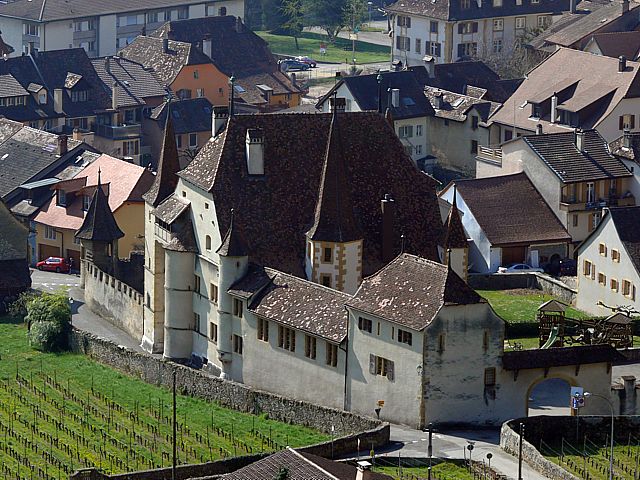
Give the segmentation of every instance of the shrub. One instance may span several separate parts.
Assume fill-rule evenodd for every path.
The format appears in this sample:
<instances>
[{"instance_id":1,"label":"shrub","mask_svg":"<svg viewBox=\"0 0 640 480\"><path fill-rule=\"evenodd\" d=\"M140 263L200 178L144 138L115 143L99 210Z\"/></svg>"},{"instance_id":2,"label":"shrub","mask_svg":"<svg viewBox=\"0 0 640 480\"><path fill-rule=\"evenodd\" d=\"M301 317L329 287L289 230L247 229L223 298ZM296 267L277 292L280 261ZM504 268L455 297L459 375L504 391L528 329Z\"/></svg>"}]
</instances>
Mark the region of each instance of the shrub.
<instances>
[{"instance_id":1,"label":"shrub","mask_svg":"<svg viewBox=\"0 0 640 480\"><path fill-rule=\"evenodd\" d=\"M58 351L65 347L62 334L64 329L61 325L54 322L46 321L33 323L27 334L28 340L33 348L46 352Z\"/></svg>"},{"instance_id":2,"label":"shrub","mask_svg":"<svg viewBox=\"0 0 640 480\"><path fill-rule=\"evenodd\" d=\"M67 335L70 324L71 314L70 306L67 298L65 294L61 293L51 294L45 293L40 296L32 298L27 302L26 307L27 314L25 318L29 326L28 337L31 345L35 348L44 351L58 351L66 348L67 344Z\"/></svg>"}]
</instances>

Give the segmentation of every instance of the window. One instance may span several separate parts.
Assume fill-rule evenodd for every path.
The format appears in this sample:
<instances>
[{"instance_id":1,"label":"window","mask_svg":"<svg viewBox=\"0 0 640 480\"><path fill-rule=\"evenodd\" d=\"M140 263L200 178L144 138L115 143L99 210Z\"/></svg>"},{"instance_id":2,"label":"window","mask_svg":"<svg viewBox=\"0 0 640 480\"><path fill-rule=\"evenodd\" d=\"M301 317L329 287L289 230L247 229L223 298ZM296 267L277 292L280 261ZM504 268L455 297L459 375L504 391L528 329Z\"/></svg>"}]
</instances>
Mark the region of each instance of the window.
<instances>
[{"instance_id":1,"label":"window","mask_svg":"<svg viewBox=\"0 0 640 480\"><path fill-rule=\"evenodd\" d=\"M72 91L71 94L71 101L75 103L87 101L89 96L87 90L82 90L78 91Z\"/></svg>"},{"instance_id":2,"label":"window","mask_svg":"<svg viewBox=\"0 0 640 480\"><path fill-rule=\"evenodd\" d=\"M178 12L178 16L177 16L179 20L182 19L187 19L189 18L188 11L188 7L182 7L184 8L180 8L176 11Z\"/></svg>"},{"instance_id":3,"label":"window","mask_svg":"<svg viewBox=\"0 0 640 480\"><path fill-rule=\"evenodd\" d=\"M498 53L502 52L503 46L503 40L501 39L494 39L492 43L493 45L493 53Z\"/></svg>"},{"instance_id":4,"label":"window","mask_svg":"<svg viewBox=\"0 0 640 480\"><path fill-rule=\"evenodd\" d=\"M459 34L463 34L476 33L478 30L478 23L476 22L463 22L458 24L458 32Z\"/></svg>"},{"instance_id":5,"label":"window","mask_svg":"<svg viewBox=\"0 0 640 480\"><path fill-rule=\"evenodd\" d=\"M626 297L631 297L632 293L632 285L630 281L623 278L622 283L622 294Z\"/></svg>"},{"instance_id":6,"label":"window","mask_svg":"<svg viewBox=\"0 0 640 480\"><path fill-rule=\"evenodd\" d=\"M460 7L462 10L469 9L471 5L471 0L460 0Z\"/></svg>"},{"instance_id":7,"label":"window","mask_svg":"<svg viewBox=\"0 0 640 480\"><path fill-rule=\"evenodd\" d=\"M397 19L397 26L405 27L410 28L411 26L411 17L403 16L398 14Z\"/></svg>"},{"instance_id":8,"label":"window","mask_svg":"<svg viewBox=\"0 0 640 480\"><path fill-rule=\"evenodd\" d=\"M371 374L376 375L387 377L390 381L394 381L394 362L382 357L370 354L370 367L369 369Z\"/></svg>"},{"instance_id":9,"label":"window","mask_svg":"<svg viewBox=\"0 0 640 480\"><path fill-rule=\"evenodd\" d=\"M241 355L243 354L243 339L241 336L233 334L233 352L238 354Z\"/></svg>"},{"instance_id":10,"label":"window","mask_svg":"<svg viewBox=\"0 0 640 480\"><path fill-rule=\"evenodd\" d=\"M635 128L635 115L631 114L626 114L619 117L619 130L630 129L632 129L631 130Z\"/></svg>"},{"instance_id":11,"label":"window","mask_svg":"<svg viewBox=\"0 0 640 480\"><path fill-rule=\"evenodd\" d=\"M329 274L321 274L320 277L320 282L323 286L331 288L332 286L332 282L331 275Z\"/></svg>"},{"instance_id":12,"label":"window","mask_svg":"<svg viewBox=\"0 0 640 480\"><path fill-rule=\"evenodd\" d=\"M469 153L476 154L478 151L478 141L476 140L471 140L471 152Z\"/></svg>"},{"instance_id":13,"label":"window","mask_svg":"<svg viewBox=\"0 0 640 480\"><path fill-rule=\"evenodd\" d=\"M201 98L205 96L204 92L204 88L197 88L196 91L196 96L197 98Z\"/></svg>"},{"instance_id":14,"label":"window","mask_svg":"<svg viewBox=\"0 0 640 480\"><path fill-rule=\"evenodd\" d=\"M220 7L218 10L218 16L226 16L227 14L227 8L225 7Z\"/></svg>"},{"instance_id":15,"label":"window","mask_svg":"<svg viewBox=\"0 0 640 480\"><path fill-rule=\"evenodd\" d=\"M493 31L503 31L504 29L504 20L501 18L497 18L493 20Z\"/></svg>"},{"instance_id":16,"label":"window","mask_svg":"<svg viewBox=\"0 0 640 480\"><path fill-rule=\"evenodd\" d=\"M192 93L190 89L181 89L177 91L177 96L178 96L180 100L190 99L192 95Z\"/></svg>"},{"instance_id":17,"label":"window","mask_svg":"<svg viewBox=\"0 0 640 480\"><path fill-rule=\"evenodd\" d=\"M526 27L526 17L516 17L515 20L515 28L519 30L525 29Z\"/></svg>"},{"instance_id":18,"label":"window","mask_svg":"<svg viewBox=\"0 0 640 480\"><path fill-rule=\"evenodd\" d=\"M592 262L588 260L584 260L583 263L583 273L585 277L591 277L594 269Z\"/></svg>"},{"instance_id":19,"label":"window","mask_svg":"<svg viewBox=\"0 0 640 480\"><path fill-rule=\"evenodd\" d=\"M199 77L199 72L198 70L194 70L193 74L193 78L196 79L200 78Z\"/></svg>"},{"instance_id":20,"label":"window","mask_svg":"<svg viewBox=\"0 0 640 480\"><path fill-rule=\"evenodd\" d=\"M189 147L192 148L197 148L198 144L197 133L190 133L189 136Z\"/></svg>"},{"instance_id":21,"label":"window","mask_svg":"<svg viewBox=\"0 0 640 480\"><path fill-rule=\"evenodd\" d=\"M599 254L602 256L606 257L607 255L607 248L605 244L604 243L600 243L599 246Z\"/></svg>"},{"instance_id":22,"label":"window","mask_svg":"<svg viewBox=\"0 0 640 480\"><path fill-rule=\"evenodd\" d=\"M23 26L23 31L24 35L34 36L39 37L40 33L40 30L39 25L36 24L26 23Z\"/></svg>"},{"instance_id":23,"label":"window","mask_svg":"<svg viewBox=\"0 0 640 480\"><path fill-rule=\"evenodd\" d=\"M423 125L416 125L416 136L422 136L423 134Z\"/></svg>"},{"instance_id":24,"label":"window","mask_svg":"<svg viewBox=\"0 0 640 480\"><path fill-rule=\"evenodd\" d=\"M486 387L491 387L496 385L496 368L492 367L488 368L485 368L484 373L484 383Z\"/></svg>"},{"instance_id":25,"label":"window","mask_svg":"<svg viewBox=\"0 0 640 480\"><path fill-rule=\"evenodd\" d=\"M416 155L421 155L422 153L422 145L416 145L415 147L415 151Z\"/></svg>"},{"instance_id":26,"label":"window","mask_svg":"<svg viewBox=\"0 0 640 480\"><path fill-rule=\"evenodd\" d=\"M139 153L139 141L137 140L130 140L126 141L123 141L123 156L131 156L138 155Z\"/></svg>"},{"instance_id":27,"label":"window","mask_svg":"<svg viewBox=\"0 0 640 480\"><path fill-rule=\"evenodd\" d=\"M397 37L396 35L396 49L403 51L410 51L410 39L411 38L398 35Z\"/></svg>"},{"instance_id":28,"label":"window","mask_svg":"<svg viewBox=\"0 0 640 480\"><path fill-rule=\"evenodd\" d=\"M177 148L182 148L182 135L176 135L176 144Z\"/></svg>"},{"instance_id":29,"label":"window","mask_svg":"<svg viewBox=\"0 0 640 480\"><path fill-rule=\"evenodd\" d=\"M338 355L338 346L327 342L326 345L326 364L333 367L337 367Z\"/></svg>"},{"instance_id":30,"label":"window","mask_svg":"<svg viewBox=\"0 0 640 480\"><path fill-rule=\"evenodd\" d=\"M617 279L612 278L610 281L610 289L613 291L618 292L619 288L618 282Z\"/></svg>"},{"instance_id":31,"label":"window","mask_svg":"<svg viewBox=\"0 0 640 480\"><path fill-rule=\"evenodd\" d=\"M614 249L612 249L611 252L611 260L614 262L619 263L620 261L620 255L618 250Z\"/></svg>"},{"instance_id":32,"label":"window","mask_svg":"<svg viewBox=\"0 0 640 480\"><path fill-rule=\"evenodd\" d=\"M493 0L493 7L502 7L503 5L503 1L501 0Z\"/></svg>"},{"instance_id":33,"label":"window","mask_svg":"<svg viewBox=\"0 0 640 480\"><path fill-rule=\"evenodd\" d=\"M588 182L586 186L586 199L585 199L587 203L591 203L595 201L595 186L594 182Z\"/></svg>"},{"instance_id":34,"label":"window","mask_svg":"<svg viewBox=\"0 0 640 480\"><path fill-rule=\"evenodd\" d=\"M258 339L263 341L268 342L269 338L269 324L268 320L260 318L258 318L257 329L257 337Z\"/></svg>"},{"instance_id":35,"label":"window","mask_svg":"<svg viewBox=\"0 0 640 480\"><path fill-rule=\"evenodd\" d=\"M368 332L369 333L373 332L372 331L372 321L369 319L361 317L359 317L358 320L358 326L359 330Z\"/></svg>"},{"instance_id":36,"label":"window","mask_svg":"<svg viewBox=\"0 0 640 480\"><path fill-rule=\"evenodd\" d=\"M421 53L422 49L421 44L421 39L417 38L415 40L415 52L417 53Z\"/></svg>"},{"instance_id":37,"label":"window","mask_svg":"<svg viewBox=\"0 0 640 480\"><path fill-rule=\"evenodd\" d=\"M432 56L436 57L440 57L441 55L441 43L437 42L426 42L428 43L427 48L427 52Z\"/></svg>"},{"instance_id":38,"label":"window","mask_svg":"<svg viewBox=\"0 0 640 480\"><path fill-rule=\"evenodd\" d=\"M408 138L413 137L413 126L411 125L403 125L405 126L400 126L398 130L398 136L401 138Z\"/></svg>"},{"instance_id":39,"label":"window","mask_svg":"<svg viewBox=\"0 0 640 480\"><path fill-rule=\"evenodd\" d=\"M598 274L598 283L601 285L605 286L606 284L606 276L604 273L600 272Z\"/></svg>"},{"instance_id":40,"label":"window","mask_svg":"<svg viewBox=\"0 0 640 480\"><path fill-rule=\"evenodd\" d=\"M160 16L162 12L151 12L147 14L147 23L156 23L160 21Z\"/></svg>"},{"instance_id":41,"label":"window","mask_svg":"<svg viewBox=\"0 0 640 480\"><path fill-rule=\"evenodd\" d=\"M440 334L438 338L438 352L440 353L444 352L445 348L445 334Z\"/></svg>"},{"instance_id":42,"label":"window","mask_svg":"<svg viewBox=\"0 0 640 480\"><path fill-rule=\"evenodd\" d=\"M91 198L87 195L83 195L82 198L82 207L83 211L88 211L90 206L91 200Z\"/></svg>"},{"instance_id":43,"label":"window","mask_svg":"<svg viewBox=\"0 0 640 480\"><path fill-rule=\"evenodd\" d=\"M218 327L216 323L210 322L209 336L210 340L214 343L217 343L218 339Z\"/></svg>"},{"instance_id":44,"label":"window","mask_svg":"<svg viewBox=\"0 0 640 480\"><path fill-rule=\"evenodd\" d=\"M305 356L308 358L315 359L316 357L316 345L317 341L316 337L311 336L309 335L305 335Z\"/></svg>"},{"instance_id":45,"label":"window","mask_svg":"<svg viewBox=\"0 0 640 480\"><path fill-rule=\"evenodd\" d=\"M545 28L548 26L549 22L549 17L547 16L538 16L537 19L537 24L539 28ZM534 3L534 0L532 0L532 3Z\"/></svg>"},{"instance_id":46,"label":"window","mask_svg":"<svg viewBox=\"0 0 640 480\"><path fill-rule=\"evenodd\" d=\"M438 22L436 21L430 21L430 33L438 33Z\"/></svg>"},{"instance_id":47,"label":"window","mask_svg":"<svg viewBox=\"0 0 640 480\"><path fill-rule=\"evenodd\" d=\"M578 214L573 214L573 227L578 227L579 222L579 218Z\"/></svg>"},{"instance_id":48,"label":"window","mask_svg":"<svg viewBox=\"0 0 640 480\"><path fill-rule=\"evenodd\" d=\"M295 330L279 325L278 328L278 345L279 347L292 352L295 352L295 343L296 338L295 334Z\"/></svg>"},{"instance_id":49,"label":"window","mask_svg":"<svg viewBox=\"0 0 640 480\"><path fill-rule=\"evenodd\" d=\"M45 230L44 235L45 239L52 240L56 240L56 231L54 228L45 225Z\"/></svg>"},{"instance_id":50,"label":"window","mask_svg":"<svg viewBox=\"0 0 640 480\"><path fill-rule=\"evenodd\" d=\"M63 189L59 189L57 190L56 201L57 205L62 206L66 206L66 193Z\"/></svg>"},{"instance_id":51,"label":"window","mask_svg":"<svg viewBox=\"0 0 640 480\"><path fill-rule=\"evenodd\" d=\"M211 236L210 235L206 235L205 240L205 246L206 250L211 250L212 246Z\"/></svg>"},{"instance_id":52,"label":"window","mask_svg":"<svg viewBox=\"0 0 640 480\"><path fill-rule=\"evenodd\" d=\"M601 217L601 212L596 212L591 214L591 222L589 226L589 231L591 231L598 227Z\"/></svg>"},{"instance_id":53,"label":"window","mask_svg":"<svg viewBox=\"0 0 640 480\"><path fill-rule=\"evenodd\" d=\"M458 44L458 57L464 57L475 56L477 52L477 43L473 42L469 42L467 43L462 43Z\"/></svg>"},{"instance_id":54,"label":"window","mask_svg":"<svg viewBox=\"0 0 640 480\"><path fill-rule=\"evenodd\" d=\"M243 304L242 300L238 299L234 299L233 306L233 312L234 316L238 317L242 317L243 313Z\"/></svg>"},{"instance_id":55,"label":"window","mask_svg":"<svg viewBox=\"0 0 640 480\"><path fill-rule=\"evenodd\" d=\"M472 129L474 130L478 129L479 119L479 117L475 115L474 114L471 118L472 122Z\"/></svg>"},{"instance_id":56,"label":"window","mask_svg":"<svg viewBox=\"0 0 640 480\"><path fill-rule=\"evenodd\" d=\"M197 332L201 331L200 330L200 316L199 314L194 312L194 319L193 330Z\"/></svg>"},{"instance_id":57,"label":"window","mask_svg":"<svg viewBox=\"0 0 640 480\"><path fill-rule=\"evenodd\" d=\"M333 251L331 247L326 247L324 248L323 249L323 260L322 258L323 263L332 263L333 253Z\"/></svg>"},{"instance_id":58,"label":"window","mask_svg":"<svg viewBox=\"0 0 640 480\"><path fill-rule=\"evenodd\" d=\"M398 329L397 342L402 343L412 346L412 333L401 329Z\"/></svg>"},{"instance_id":59,"label":"window","mask_svg":"<svg viewBox=\"0 0 640 480\"><path fill-rule=\"evenodd\" d=\"M201 279L199 275L194 275L194 292L199 293L200 293L201 285Z\"/></svg>"},{"instance_id":60,"label":"window","mask_svg":"<svg viewBox=\"0 0 640 480\"><path fill-rule=\"evenodd\" d=\"M212 283L210 285L210 300L215 304L219 303L218 302L218 287L216 284Z\"/></svg>"}]
</instances>

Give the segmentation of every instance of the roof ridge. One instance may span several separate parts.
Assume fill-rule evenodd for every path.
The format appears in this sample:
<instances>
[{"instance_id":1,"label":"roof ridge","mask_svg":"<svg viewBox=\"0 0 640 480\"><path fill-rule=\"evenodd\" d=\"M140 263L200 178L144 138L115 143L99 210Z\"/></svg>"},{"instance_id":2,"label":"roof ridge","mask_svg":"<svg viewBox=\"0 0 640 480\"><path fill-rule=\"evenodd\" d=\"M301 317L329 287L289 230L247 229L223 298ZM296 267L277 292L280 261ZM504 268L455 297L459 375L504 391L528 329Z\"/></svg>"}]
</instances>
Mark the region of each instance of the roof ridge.
<instances>
[{"instance_id":1,"label":"roof ridge","mask_svg":"<svg viewBox=\"0 0 640 480\"><path fill-rule=\"evenodd\" d=\"M330 479L335 480L340 480L340 479L324 469L310 460L305 457L294 449L289 447L287 447L291 452L306 463L328 476Z\"/></svg>"},{"instance_id":2,"label":"roof ridge","mask_svg":"<svg viewBox=\"0 0 640 480\"><path fill-rule=\"evenodd\" d=\"M284 272L271 267L263 267L265 271L272 273L277 276L283 276L296 282L307 284L313 287L330 292L339 296L350 298L353 296L345 292L340 291L305 278L299 277L295 275ZM274 276L271 280L273 281Z\"/></svg>"}]
</instances>

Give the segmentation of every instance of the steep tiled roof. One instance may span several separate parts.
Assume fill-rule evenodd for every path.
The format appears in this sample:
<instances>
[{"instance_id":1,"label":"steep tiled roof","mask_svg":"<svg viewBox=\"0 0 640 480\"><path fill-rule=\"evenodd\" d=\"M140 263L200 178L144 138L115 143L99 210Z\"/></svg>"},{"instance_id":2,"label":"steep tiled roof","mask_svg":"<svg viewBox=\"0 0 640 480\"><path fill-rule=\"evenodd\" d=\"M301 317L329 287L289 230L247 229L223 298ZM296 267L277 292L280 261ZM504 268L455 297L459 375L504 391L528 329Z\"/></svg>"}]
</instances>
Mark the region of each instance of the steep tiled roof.
<instances>
[{"instance_id":1,"label":"steep tiled roof","mask_svg":"<svg viewBox=\"0 0 640 480\"><path fill-rule=\"evenodd\" d=\"M110 207L102 185L99 181L94 193L88 210L81 226L76 232L75 237L81 239L94 241L111 242L124 236L124 234L118 226Z\"/></svg>"},{"instance_id":2,"label":"steep tiled roof","mask_svg":"<svg viewBox=\"0 0 640 480\"><path fill-rule=\"evenodd\" d=\"M622 362L626 359L615 349L609 345L589 345L587 346L578 346L557 348L524 350L505 352L502 359L503 367L507 370L518 370L523 369L546 368L571 365L586 365L596 363L617 363Z\"/></svg>"},{"instance_id":3,"label":"steep tiled roof","mask_svg":"<svg viewBox=\"0 0 640 480\"><path fill-rule=\"evenodd\" d=\"M171 85L181 71L184 66L191 65L211 64L211 60L198 49L186 42L169 40L167 53L163 52L163 39L149 36L139 35L133 42L122 49L119 53L122 57L152 68L161 82L166 85Z\"/></svg>"},{"instance_id":4,"label":"steep tiled roof","mask_svg":"<svg viewBox=\"0 0 640 480\"><path fill-rule=\"evenodd\" d=\"M96 16L97 15L111 14L148 9L157 9L202 3L202 0L164 0L137 0L133 2L129 0L111 0L107 1L97 0L19 0L0 5L0 16L16 17L31 20L49 21L54 20Z\"/></svg>"},{"instance_id":5,"label":"steep tiled roof","mask_svg":"<svg viewBox=\"0 0 640 480\"><path fill-rule=\"evenodd\" d=\"M213 194L221 235L229 228L230 208L235 208L250 246L253 260L257 263L299 276L304 276L305 243L304 235L313 224L332 118L331 114L272 114L268 115L236 115L230 119L226 130L205 144L196 157L179 175L185 180ZM381 242L382 216L379 200L389 193L397 203L393 252L400 252L401 235L405 233L405 250L429 258L437 258L436 246L441 238L442 225L435 195L435 182L415 167L385 119L377 113L343 113L339 122L343 145L343 159L348 177L353 210L363 234L363 274L371 274L383 266ZM264 133L264 175L258 178L248 175L245 152L246 133L248 129L261 129ZM291 141L291 132L305 132Z\"/></svg>"},{"instance_id":6,"label":"steep tiled roof","mask_svg":"<svg viewBox=\"0 0 640 480\"><path fill-rule=\"evenodd\" d=\"M17 220L9 210L4 202L0 198L0 225L3 225L0 229L0 261L27 259L27 240L29 233L29 229ZM0 276L3 274L0 271Z\"/></svg>"},{"instance_id":7,"label":"steep tiled roof","mask_svg":"<svg viewBox=\"0 0 640 480\"><path fill-rule=\"evenodd\" d=\"M615 32L601 33L593 35L592 39L597 45L601 53L604 55L617 58L623 56L630 60L637 60L640 48L640 31L632 31L628 32Z\"/></svg>"},{"instance_id":8,"label":"steep tiled roof","mask_svg":"<svg viewBox=\"0 0 640 480\"><path fill-rule=\"evenodd\" d=\"M266 480L276 478L282 467L286 468L288 473L287 480L356 480L357 468L346 464L331 461L311 454L298 452L288 447L286 449L266 457L234 472L222 476L220 480ZM390 476L378 473L368 472L369 474L366 478L372 480L391 480Z\"/></svg>"},{"instance_id":9,"label":"steep tiled roof","mask_svg":"<svg viewBox=\"0 0 640 480\"><path fill-rule=\"evenodd\" d=\"M151 205L155 207L159 205L163 200L173 194L178 180L177 173L180 169L178 151L171 116L169 114L165 126L163 143L155 179L148 191L143 196L144 200Z\"/></svg>"},{"instance_id":10,"label":"steep tiled roof","mask_svg":"<svg viewBox=\"0 0 640 480\"><path fill-rule=\"evenodd\" d=\"M550 0L542 0L538 3L522 2L518 3L514 0L506 0L499 6L494 6L493 2L470 2L469 8L461 9L461 2L454 0L399 0L385 9L391 12L421 16L450 21L454 21L533 14L540 13L558 13L564 10L569 10L569 0L556 1Z\"/></svg>"},{"instance_id":11,"label":"steep tiled roof","mask_svg":"<svg viewBox=\"0 0 640 480\"><path fill-rule=\"evenodd\" d=\"M498 245L563 242L568 242L572 239L545 201L524 173L477 179L455 181L456 190L493 246Z\"/></svg>"},{"instance_id":12,"label":"steep tiled roof","mask_svg":"<svg viewBox=\"0 0 640 480\"><path fill-rule=\"evenodd\" d=\"M12 75L8 74L6 75L0 75L0 98L30 95Z\"/></svg>"},{"instance_id":13,"label":"steep tiled roof","mask_svg":"<svg viewBox=\"0 0 640 480\"><path fill-rule=\"evenodd\" d=\"M172 101L171 106L172 122L175 134L181 134L210 131L212 127L212 103L207 99L202 97L198 98ZM166 122L167 102L164 102L153 110L150 118L162 125Z\"/></svg>"},{"instance_id":14,"label":"steep tiled roof","mask_svg":"<svg viewBox=\"0 0 640 480\"><path fill-rule=\"evenodd\" d=\"M584 132L584 151L580 151L576 145L576 134L572 132L538 135L527 135L522 138L554 173L565 183L599 180L613 178L628 177L632 175L624 164L610 153L605 141L596 130L589 130Z\"/></svg>"},{"instance_id":15,"label":"steep tiled roof","mask_svg":"<svg viewBox=\"0 0 640 480\"><path fill-rule=\"evenodd\" d=\"M163 85L149 69L138 63L119 57L104 57L91 60L93 65L108 94L112 98L112 87L115 82L118 86L117 107L143 106L146 104L146 100L152 97L161 97L167 94Z\"/></svg>"},{"instance_id":16,"label":"steep tiled roof","mask_svg":"<svg viewBox=\"0 0 640 480\"><path fill-rule=\"evenodd\" d=\"M575 98L585 105L592 105L599 108L586 108L579 113L580 127L584 129L597 128L600 122L612 113L623 98L633 98L640 95L640 79L638 75L640 63L628 61L625 72L618 72L618 60L608 57L566 48L560 48L530 72L515 92L491 118L491 121L511 126L515 124L518 128L533 132L536 124L530 117L532 110L530 103L548 102L555 91L563 96L558 107L562 110L562 102ZM566 132L568 127L550 122L550 113L543 113L543 117L536 122L543 125L544 132ZM593 91L594 86L598 89L599 95ZM604 88L608 94L602 93Z\"/></svg>"},{"instance_id":17,"label":"steep tiled roof","mask_svg":"<svg viewBox=\"0 0 640 480\"><path fill-rule=\"evenodd\" d=\"M618 235L635 267L636 271L640 272L640 206L635 206L631 207L626 207L610 208L609 213L613 222Z\"/></svg>"},{"instance_id":18,"label":"steep tiled roof","mask_svg":"<svg viewBox=\"0 0 640 480\"><path fill-rule=\"evenodd\" d=\"M221 245L216 252L217 253L222 256L226 256L239 257L248 256L250 251L243 233L241 222L236 225L234 223L235 214L232 209L229 227L224 237L223 237Z\"/></svg>"},{"instance_id":19,"label":"steep tiled roof","mask_svg":"<svg viewBox=\"0 0 640 480\"><path fill-rule=\"evenodd\" d=\"M311 228L307 233L308 238L315 241L337 242L344 243L362 239L362 234L353 215L353 204L351 198L348 174L345 168L343 159L344 145L339 124L340 115L334 114L332 119L320 185L315 212L314 222Z\"/></svg>"},{"instance_id":20,"label":"steep tiled roof","mask_svg":"<svg viewBox=\"0 0 640 480\"><path fill-rule=\"evenodd\" d=\"M453 202L449 212L445 226L445 236L443 244L444 249L463 248L468 248L468 239L463 226L459 211L457 207L457 194L454 192Z\"/></svg>"},{"instance_id":21,"label":"steep tiled roof","mask_svg":"<svg viewBox=\"0 0 640 480\"><path fill-rule=\"evenodd\" d=\"M403 253L375 274L365 279L351 300L347 301L348 306L408 327L418 332L428 326L438 313L441 307L448 305L460 305L484 303L487 302L465 283L453 270L439 263Z\"/></svg>"}]
</instances>

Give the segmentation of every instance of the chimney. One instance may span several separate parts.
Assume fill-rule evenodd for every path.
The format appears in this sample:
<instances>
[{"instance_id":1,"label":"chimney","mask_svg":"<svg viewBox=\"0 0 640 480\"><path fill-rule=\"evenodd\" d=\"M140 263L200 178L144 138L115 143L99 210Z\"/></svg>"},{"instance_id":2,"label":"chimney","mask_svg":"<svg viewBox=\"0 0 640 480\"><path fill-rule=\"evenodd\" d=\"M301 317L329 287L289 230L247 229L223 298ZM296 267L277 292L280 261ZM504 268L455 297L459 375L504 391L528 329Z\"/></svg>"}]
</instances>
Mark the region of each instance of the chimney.
<instances>
[{"instance_id":1,"label":"chimney","mask_svg":"<svg viewBox=\"0 0 640 480\"><path fill-rule=\"evenodd\" d=\"M208 35L203 39L202 43L202 47L203 53L209 57L210 59L212 56L212 41L211 37Z\"/></svg>"},{"instance_id":2,"label":"chimney","mask_svg":"<svg viewBox=\"0 0 640 480\"><path fill-rule=\"evenodd\" d=\"M114 81L112 85L112 103L111 107L113 110L117 110L118 104L118 100L119 88L118 83Z\"/></svg>"},{"instance_id":3,"label":"chimney","mask_svg":"<svg viewBox=\"0 0 640 480\"><path fill-rule=\"evenodd\" d=\"M391 89L391 104L394 108L398 108L400 103L400 90L398 89Z\"/></svg>"},{"instance_id":4,"label":"chimney","mask_svg":"<svg viewBox=\"0 0 640 480\"><path fill-rule=\"evenodd\" d=\"M536 125L536 132L535 130L536 135L542 135L543 133L543 127L540 123Z\"/></svg>"},{"instance_id":5,"label":"chimney","mask_svg":"<svg viewBox=\"0 0 640 480\"><path fill-rule=\"evenodd\" d=\"M213 106L212 123L212 137L216 137L220 133L223 131L226 126L229 116L229 110L228 106Z\"/></svg>"},{"instance_id":6,"label":"chimney","mask_svg":"<svg viewBox=\"0 0 640 480\"><path fill-rule=\"evenodd\" d=\"M625 72L626 70L626 57L624 56L620 56L618 60L618 72Z\"/></svg>"},{"instance_id":7,"label":"chimney","mask_svg":"<svg viewBox=\"0 0 640 480\"><path fill-rule=\"evenodd\" d=\"M57 152L59 156L65 155L68 151L68 137L64 134L62 134L57 137Z\"/></svg>"},{"instance_id":8,"label":"chimney","mask_svg":"<svg viewBox=\"0 0 640 480\"><path fill-rule=\"evenodd\" d=\"M59 114L63 113L63 105L62 107L63 99L63 90L61 89L54 89L54 111Z\"/></svg>"},{"instance_id":9,"label":"chimney","mask_svg":"<svg viewBox=\"0 0 640 480\"><path fill-rule=\"evenodd\" d=\"M391 261L395 257L394 252L394 234L395 212L395 202L389 194L385 194L383 199L381 200L382 220L382 259L385 264Z\"/></svg>"},{"instance_id":10,"label":"chimney","mask_svg":"<svg viewBox=\"0 0 640 480\"><path fill-rule=\"evenodd\" d=\"M576 147L579 151L583 153L585 152L584 136L584 131L581 129L576 129L575 134L575 143Z\"/></svg>"},{"instance_id":11,"label":"chimney","mask_svg":"<svg viewBox=\"0 0 640 480\"><path fill-rule=\"evenodd\" d=\"M434 94L434 98L433 96L435 106L434 107L435 109L439 110L443 108L443 93L440 91L436 91Z\"/></svg>"},{"instance_id":12,"label":"chimney","mask_svg":"<svg viewBox=\"0 0 640 480\"><path fill-rule=\"evenodd\" d=\"M629 10L629 0L623 0L622 3L622 12L623 14L628 12Z\"/></svg>"},{"instance_id":13,"label":"chimney","mask_svg":"<svg viewBox=\"0 0 640 480\"><path fill-rule=\"evenodd\" d=\"M430 56L425 56L424 59L425 67L428 74L431 79L435 78L435 61L434 57Z\"/></svg>"},{"instance_id":14,"label":"chimney","mask_svg":"<svg viewBox=\"0 0 640 480\"><path fill-rule=\"evenodd\" d=\"M570 13L576 13L576 0L570 0Z\"/></svg>"},{"instance_id":15,"label":"chimney","mask_svg":"<svg viewBox=\"0 0 640 480\"><path fill-rule=\"evenodd\" d=\"M346 110L346 99L342 97L333 97L328 100L330 101L329 102L330 112L335 113L344 113Z\"/></svg>"},{"instance_id":16,"label":"chimney","mask_svg":"<svg viewBox=\"0 0 640 480\"><path fill-rule=\"evenodd\" d=\"M249 175L264 175L264 131L261 129L247 129L246 138L246 155L247 167Z\"/></svg>"},{"instance_id":17,"label":"chimney","mask_svg":"<svg viewBox=\"0 0 640 480\"><path fill-rule=\"evenodd\" d=\"M241 17L236 17L235 29L237 33L242 33L243 27L243 25Z\"/></svg>"},{"instance_id":18,"label":"chimney","mask_svg":"<svg viewBox=\"0 0 640 480\"><path fill-rule=\"evenodd\" d=\"M631 148L631 134L630 129L626 128L623 131L623 147L630 148Z\"/></svg>"},{"instance_id":19,"label":"chimney","mask_svg":"<svg viewBox=\"0 0 640 480\"><path fill-rule=\"evenodd\" d=\"M74 141L83 141L83 137L78 128L77 127L73 129L72 137Z\"/></svg>"},{"instance_id":20,"label":"chimney","mask_svg":"<svg viewBox=\"0 0 640 480\"><path fill-rule=\"evenodd\" d=\"M165 55L166 54L169 52L169 40L168 38L164 38L163 40L162 38L162 51Z\"/></svg>"},{"instance_id":21,"label":"chimney","mask_svg":"<svg viewBox=\"0 0 640 480\"><path fill-rule=\"evenodd\" d=\"M373 473L372 475L371 468L372 464L367 461L357 461L357 467L356 480L367 480L373 478Z\"/></svg>"},{"instance_id":22,"label":"chimney","mask_svg":"<svg viewBox=\"0 0 640 480\"><path fill-rule=\"evenodd\" d=\"M105 66L104 66L106 73L110 73L111 71L111 57L107 56L105 59Z\"/></svg>"},{"instance_id":23,"label":"chimney","mask_svg":"<svg viewBox=\"0 0 640 480\"><path fill-rule=\"evenodd\" d=\"M552 97L551 98L551 103L550 122L552 123L556 123L557 121L557 113L558 99L557 94L558 93L554 92Z\"/></svg>"}]
</instances>

